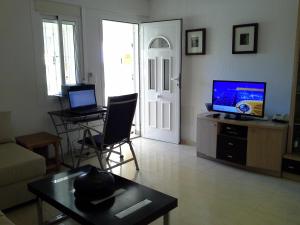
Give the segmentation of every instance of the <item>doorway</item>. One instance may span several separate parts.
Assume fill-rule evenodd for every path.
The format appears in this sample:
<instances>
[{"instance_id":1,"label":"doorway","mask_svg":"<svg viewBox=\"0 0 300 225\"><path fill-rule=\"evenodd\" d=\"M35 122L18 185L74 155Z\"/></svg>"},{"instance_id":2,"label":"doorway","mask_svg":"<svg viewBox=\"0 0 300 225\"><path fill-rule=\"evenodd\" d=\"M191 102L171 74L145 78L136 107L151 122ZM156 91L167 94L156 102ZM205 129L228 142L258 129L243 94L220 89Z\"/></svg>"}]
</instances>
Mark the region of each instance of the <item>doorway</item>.
<instances>
[{"instance_id":1,"label":"doorway","mask_svg":"<svg viewBox=\"0 0 300 225\"><path fill-rule=\"evenodd\" d=\"M103 53L104 75L104 98L105 106L107 103L107 98L110 96L115 96L135 93L140 93L139 78L138 46L138 24L106 20L102 20L103 42ZM140 104L138 99L135 117L133 122L134 124L132 132L134 136L140 136Z\"/></svg>"}]
</instances>

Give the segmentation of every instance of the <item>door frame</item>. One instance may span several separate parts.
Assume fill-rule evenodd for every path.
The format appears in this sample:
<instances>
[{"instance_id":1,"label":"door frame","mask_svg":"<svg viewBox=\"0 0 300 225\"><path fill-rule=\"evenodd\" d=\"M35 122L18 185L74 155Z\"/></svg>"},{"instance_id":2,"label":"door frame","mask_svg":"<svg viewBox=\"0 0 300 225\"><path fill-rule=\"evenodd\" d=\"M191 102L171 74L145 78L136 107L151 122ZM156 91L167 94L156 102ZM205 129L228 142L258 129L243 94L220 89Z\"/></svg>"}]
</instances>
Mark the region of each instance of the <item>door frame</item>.
<instances>
[{"instance_id":1,"label":"door frame","mask_svg":"<svg viewBox=\"0 0 300 225\"><path fill-rule=\"evenodd\" d=\"M142 106L141 108L142 103L141 92L141 83L140 62L140 37L139 33L140 29L140 23L138 22L132 22L123 20L113 19L109 19L104 17L100 19L101 39L101 51L102 56L100 57L103 59L103 34L104 36L103 25L103 21L108 21L124 23L135 25L137 25L137 34L134 38L138 37L137 38L137 43L135 46L134 52L135 52L134 56L135 68L135 74L137 74L137 78L136 81L138 84L138 91L137 89L138 95L138 99L139 101L137 102L138 114L139 122L138 126L139 130L139 134L137 135L138 136L131 139L141 137L142 121L141 116ZM105 79L104 60L103 60L102 61L102 74L103 72L102 80L103 78L102 84L103 82L102 89L102 102L105 103Z\"/></svg>"},{"instance_id":2,"label":"door frame","mask_svg":"<svg viewBox=\"0 0 300 225\"><path fill-rule=\"evenodd\" d=\"M180 52L181 58L180 56L179 75L179 105L180 105L179 109L180 113L179 124L179 144L182 144L182 141L181 136L182 138L181 132L182 124L181 126L182 118L181 101L182 77L182 62L183 54L182 56L183 50L182 52L183 44L183 18L176 18L178 19L173 19L157 20L141 22L138 24L139 34L139 72L140 84L140 88L141 94L145 89L144 85L145 84L141 85L141 73L142 69L141 58L140 58L142 54L141 51L142 51L141 46L141 41L140 24L152 23L159 22L164 22L178 20L180 21ZM143 137L145 121L144 110L145 112L144 101L144 93L143 95L143 99L141 95L140 98L140 105L141 103L140 110L140 116L141 120L140 121L141 137Z\"/></svg>"}]
</instances>

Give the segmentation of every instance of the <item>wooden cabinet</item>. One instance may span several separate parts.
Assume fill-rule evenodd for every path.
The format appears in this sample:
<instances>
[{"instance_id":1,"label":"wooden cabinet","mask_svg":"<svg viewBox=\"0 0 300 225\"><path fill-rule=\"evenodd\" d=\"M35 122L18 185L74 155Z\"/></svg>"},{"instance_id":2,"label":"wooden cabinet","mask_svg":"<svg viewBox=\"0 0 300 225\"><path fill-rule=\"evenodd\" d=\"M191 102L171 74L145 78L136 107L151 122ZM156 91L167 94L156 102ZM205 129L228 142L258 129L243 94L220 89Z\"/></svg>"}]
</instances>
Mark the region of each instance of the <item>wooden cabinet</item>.
<instances>
[{"instance_id":1,"label":"wooden cabinet","mask_svg":"<svg viewBox=\"0 0 300 225\"><path fill-rule=\"evenodd\" d=\"M217 122L215 122L203 119L199 119L198 121L197 119L197 152L208 156L216 158L217 138L218 130L218 126Z\"/></svg>"},{"instance_id":2,"label":"wooden cabinet","mask_svg":"<svg viewBox=\"0 0 300 225\"><path fill-rule=\"evenodd\" d=\"M281 175L282 155L286 152L287 138L287 133L288 125L286 124L274 123L270 121L262 121L258 120L248 121L240 121L221 118L214 118L209 114L199 114L197 120L197 155L203 157L232 165L236 165L241 168L245 168L273 175L279 176ZM229 129L226 133L225 131Z\"/></svg>"},{"instance_id":3,"label":"wooden cabinet","mask_svg":"<svg viewBox=\"0 0 300 225\"><path fill-rule=\"evenodd\" d=\"M275 129L256 127L248 127L247 150L247 166L268 170L276 172L281 172L281 166L282 156L286 149L286 137L287 139L286 131L281 129Z\"/></svg>"}]
</instances>

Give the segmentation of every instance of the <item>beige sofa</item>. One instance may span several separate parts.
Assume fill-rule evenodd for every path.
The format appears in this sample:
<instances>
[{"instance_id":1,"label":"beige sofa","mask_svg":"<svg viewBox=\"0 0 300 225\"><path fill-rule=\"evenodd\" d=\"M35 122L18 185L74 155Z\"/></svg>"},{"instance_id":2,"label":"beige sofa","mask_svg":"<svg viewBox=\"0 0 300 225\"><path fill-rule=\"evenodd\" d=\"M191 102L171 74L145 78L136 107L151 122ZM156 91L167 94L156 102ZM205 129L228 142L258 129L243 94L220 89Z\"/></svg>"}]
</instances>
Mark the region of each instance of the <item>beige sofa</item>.
<instances>
[{"instance_id":1,"label":"beige sofa","mask_svg":"<svg viewBox=\"0 0 300 225\"><path fill-rule=\"evenodd\" d=\"M15 225L3 214L0 210L0 224L3 225Z\"/></svg>"},{"instance_id":2,"label":"beige sofa","mask_svg":"<svg viewBox=\"0 0 300 225\"><path fill-rule=\"evenodd\" d=\"M14 141L14 136L12 131L11 120L10 112L0 112L0 200L0 209L6 209L33 199L35 196L30 193L27 189L27 183L40 177L44 176L46 172L46 168L45 159L41 156L33 152L18 145Z\"/></svg>"}]
</instances>

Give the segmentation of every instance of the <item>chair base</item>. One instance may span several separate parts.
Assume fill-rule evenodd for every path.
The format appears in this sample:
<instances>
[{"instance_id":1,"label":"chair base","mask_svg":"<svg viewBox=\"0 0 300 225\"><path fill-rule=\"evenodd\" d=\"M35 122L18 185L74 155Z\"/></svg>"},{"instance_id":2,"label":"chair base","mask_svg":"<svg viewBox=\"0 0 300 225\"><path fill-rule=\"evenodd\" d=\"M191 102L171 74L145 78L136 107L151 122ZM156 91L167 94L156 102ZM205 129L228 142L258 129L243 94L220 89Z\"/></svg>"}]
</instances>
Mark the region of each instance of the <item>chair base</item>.
<instances>
[{"instance_id":1,"label":"chair base","mask_svg":"<svg viewBox=\"0 0 300 225\"><path fill-rule=\"evenodd\" d=\"M100 165L100 168L104 170L110 170L117 167L122 165L131 161L135 161L136 170L139 170L139 168L135 153L133 148L132 143L130 140L115 144L116 145L108 146L104 149L102 145L97 145L89 129L84 130L84 136L82 141L81 142L82 145L81 148L78 161L77 163L77 167L81 166L80 165L80 161L83 153L84 147L85 146L87 146L94 149ZM109 162L111 154L114 153L120 155L121 162L120 162L113 166L105 167L103 164L103 157L105 153L109 153L107 154L106 161L109 166ZM122 152L121 146L127 143L129 145L131 153L132 153L132 158L125 160L126 161L123 160L124 156ZM91 141L90 143L86 141L87 139L87 135ZM117 148L119 148L120 152L113 150Z\"/></svg>"}]
</instances>

